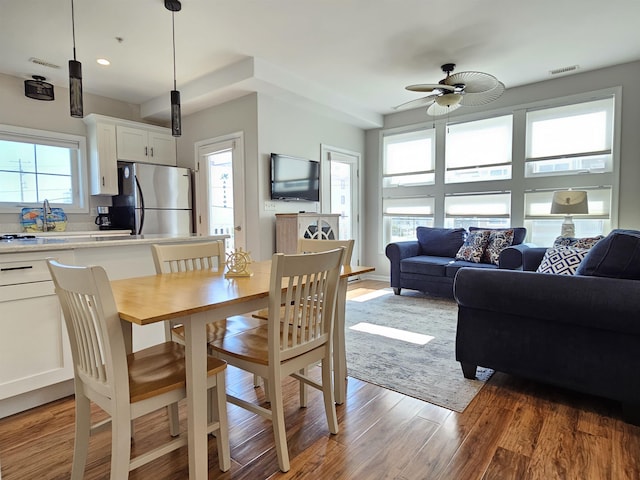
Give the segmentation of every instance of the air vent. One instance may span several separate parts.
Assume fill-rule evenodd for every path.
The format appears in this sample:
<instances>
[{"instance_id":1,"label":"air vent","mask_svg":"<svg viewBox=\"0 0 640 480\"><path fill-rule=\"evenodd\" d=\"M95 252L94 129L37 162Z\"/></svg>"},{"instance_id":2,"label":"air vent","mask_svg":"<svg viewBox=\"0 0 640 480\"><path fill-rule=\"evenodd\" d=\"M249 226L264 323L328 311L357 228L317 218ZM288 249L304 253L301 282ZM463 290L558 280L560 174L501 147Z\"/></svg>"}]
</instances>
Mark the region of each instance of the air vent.
<instances>
[{"instance_id":1,"label":"air vent","mask_svg":"<svg viewBox=\"0 0 640 480\"><path fill-rule=\"evenodd\" d=\"M29 58L29 61L35 64L55 69L60 69L61 67L60 66L44 60L33 57Z\"/></svg>"},{"instance_id":2,"label":"air vent","mask_svg":"<svg viewBox=\"0 0 640 480\"><path fill-rule=\"evenodd\" d=\"M569 66L551 70L548 72L552 75L556 75L563 74L578 70L579 69L579 65L571 65L573 66Z\"/></svg>"}]
</instances>

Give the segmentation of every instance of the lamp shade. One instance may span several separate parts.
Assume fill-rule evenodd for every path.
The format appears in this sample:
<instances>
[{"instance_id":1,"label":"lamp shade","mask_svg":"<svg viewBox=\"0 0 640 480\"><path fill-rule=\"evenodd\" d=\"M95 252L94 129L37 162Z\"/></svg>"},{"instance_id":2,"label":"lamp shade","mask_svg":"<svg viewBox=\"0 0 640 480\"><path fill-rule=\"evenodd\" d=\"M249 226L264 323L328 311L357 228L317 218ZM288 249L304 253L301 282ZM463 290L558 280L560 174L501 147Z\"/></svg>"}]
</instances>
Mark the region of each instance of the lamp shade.
<instances>
[{"instance_id":1,"label":"lamp shade","mask_svg":"<svg viewBox=\"0 0 640 480\"><path fill-rule=\"evenodd\" d=\"M566 191L556 191L553 196L551 210L550 214L563 214L567 215L580 214L588 214L588 208L587 191L580 191L568 190Z\"/></svg>"},{"instance_id":2,"label":"lamp shade","mask_svg":"<svg viewBox=\"0 0 640 480\"><path fill-rule=\"evenodd\" d=\"M462 95L455 93L449 93L436 97L435 102L439 105L443 107L451 107L459 104L462 99Z\"/></svg>"}]
</instances>

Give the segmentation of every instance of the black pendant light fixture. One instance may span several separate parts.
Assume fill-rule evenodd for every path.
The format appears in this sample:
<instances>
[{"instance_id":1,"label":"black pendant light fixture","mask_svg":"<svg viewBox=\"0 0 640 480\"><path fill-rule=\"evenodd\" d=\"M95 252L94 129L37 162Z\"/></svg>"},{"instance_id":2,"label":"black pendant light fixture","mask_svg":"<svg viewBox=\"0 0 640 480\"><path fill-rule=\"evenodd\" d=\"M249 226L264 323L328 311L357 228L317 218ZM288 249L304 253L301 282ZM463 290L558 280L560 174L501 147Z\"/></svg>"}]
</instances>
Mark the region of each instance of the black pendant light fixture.
<instances>
[{"instance_id":1,"label":"black pendant light fixture","mask_svg":"<svg viewBox=\"0 0 640 480\"><path fill-rule=\"evenodd\" d=\"M175 34L174 13L181 10L181 2L178 0L165 0L165 8L172 12L172 34L173 56L173 89L170 96L171 102L171 126L172 134L175 138L181 136L181 116L180 93L177 89L176 84L176 72L175 49Z\"/></svg>"},{"instance_id":2,"label":"black pendant light fixture","mask_svg":"<svg viewBox=\"0 0 640 480\"><path fill-rule=\"evenodd\" d=\"M80 62L76 60L75 30L74 13L74 2L71 0L72 24L73 48L73 60L69 60L69 83L70 105L70 116L78 118L83 118L83 105L82 82L82 66Z\"/></svg>"}]
</instances>

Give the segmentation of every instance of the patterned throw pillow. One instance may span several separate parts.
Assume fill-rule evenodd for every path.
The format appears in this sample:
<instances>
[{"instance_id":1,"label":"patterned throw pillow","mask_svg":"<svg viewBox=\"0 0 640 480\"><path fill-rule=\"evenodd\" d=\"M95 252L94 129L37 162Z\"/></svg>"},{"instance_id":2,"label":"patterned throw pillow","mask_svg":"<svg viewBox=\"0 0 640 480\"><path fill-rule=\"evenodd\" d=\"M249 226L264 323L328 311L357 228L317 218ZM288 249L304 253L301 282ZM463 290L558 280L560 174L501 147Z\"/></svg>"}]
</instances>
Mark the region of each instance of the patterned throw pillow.
<instances>
[{"instance_id":1,"label":"patterned throw pillow","mask_svg":"<svg viewBox=\"0 0 640 480\"><path fill-rule=\"evenodd\" d=\"M458 260L463 260L476 263L480 263L483 255L488 244L491 231L485 230L478 230L476 231L470 232L462 246L458 251L455 258Z\"/></svg>"},{"instance_id":2,"label":"patterned throw pillow","mask_svg":"<svg viewBox=\"0 0 640 480\"><path fill-rule=\"evenodd\" d=\"M567 275L574 275L581 262L589 252L589 249L578 248L569 246L558 246L549 248L545 253L542 261L537 270L538 273L558 274Z\"/></svg>"},{"instance_id":3,"label":"patterned throw pillow","mask_svg":"<svg viewBox=\"0 0 640 480\"><path fill-rule=\"evenodd\" d=\"M498 265L500 253L506 248L512 245L514 238L514 229L509 229L507 230L491 230L488 244L482 258L482 262Z\"/></svg>"},{"instance_id":4,"label":"patterned throw pillow","mask_svg":"<svg viewBox=\"0 0 640 480\"><path fill-rule=\"evenodd\" d=\"M577 248L588 249L592 248L598 241L604 238L604 236L600 235L599 236L593 237L576 238L572 237L564 237L560 236L556 238L553 245L554 247L561 246L569 246Z\"/></svg>"}]
</instances>

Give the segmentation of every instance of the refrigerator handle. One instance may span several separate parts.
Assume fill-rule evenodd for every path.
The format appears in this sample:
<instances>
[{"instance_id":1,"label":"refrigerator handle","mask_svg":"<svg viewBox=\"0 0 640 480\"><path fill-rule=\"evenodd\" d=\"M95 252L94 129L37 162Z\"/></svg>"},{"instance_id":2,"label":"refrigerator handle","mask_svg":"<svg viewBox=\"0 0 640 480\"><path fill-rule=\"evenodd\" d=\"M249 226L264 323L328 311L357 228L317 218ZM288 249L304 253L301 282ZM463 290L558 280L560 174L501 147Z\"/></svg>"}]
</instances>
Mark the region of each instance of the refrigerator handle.
<instances>
[{"instance_id":1,"label":"refrigerator handle","mask_svg":"<svg viewBox=\"0 0 640 480\"><path fill-rule=\"evenodd\" d=\"M142 190L139 181L138 182L137 176L134 176L136 187L139 193L140 201L140 209L141 213L140 220L140 225L138 230L139 231L135 233L138 235L142 234L142 231L144 223L145 213L144 198Z\"/></svg>"}]
</instances>

